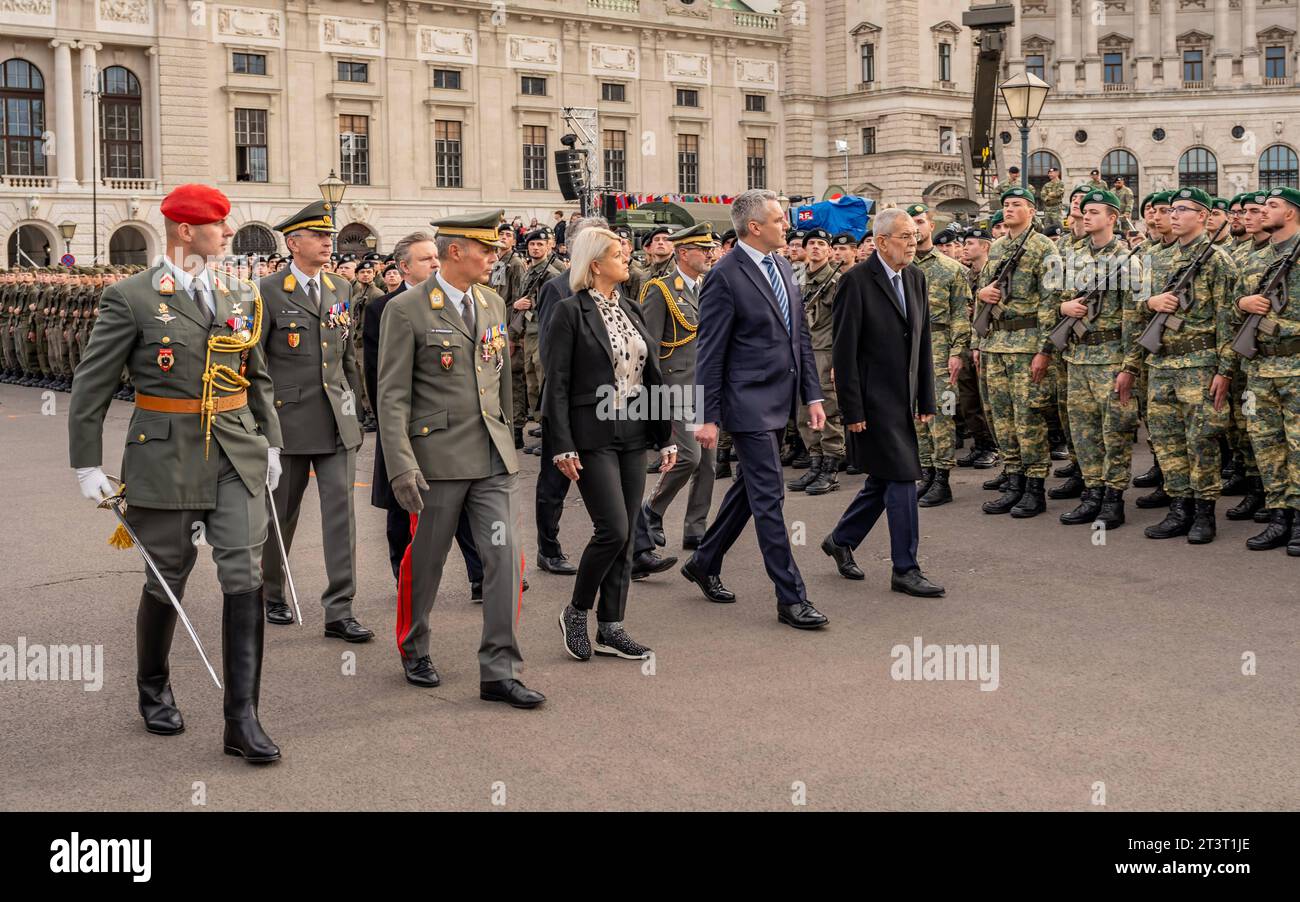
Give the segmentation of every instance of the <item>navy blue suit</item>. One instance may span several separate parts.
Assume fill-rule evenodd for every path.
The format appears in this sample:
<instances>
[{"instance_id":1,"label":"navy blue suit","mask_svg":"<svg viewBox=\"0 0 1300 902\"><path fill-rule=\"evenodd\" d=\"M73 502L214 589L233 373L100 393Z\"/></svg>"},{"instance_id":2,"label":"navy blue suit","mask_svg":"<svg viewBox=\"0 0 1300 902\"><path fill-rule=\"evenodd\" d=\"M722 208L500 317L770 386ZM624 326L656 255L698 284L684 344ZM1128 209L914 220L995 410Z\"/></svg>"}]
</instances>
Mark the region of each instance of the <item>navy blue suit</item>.
<instances>
[{"instance_id":1,"label":"navy blue suit","mask_svg":"<svg viewBox=\"0 0 1300 902\"><path fill-rule=\"evenodd\" d=\"M799 404L820 400L822 393L801 298L788 261L777 256L776 263L789 300L792 329L787 331L777 298L764 272L738 244L714 266L704 283L700 304L697 372L703 388L703 422L718 424L731 434L740 469L692 560L707 575L719 575L723 558L752 516L765 566L775 586L778 604L795 604L807 601L804 584L791 552L783 514L784 483L780 457L780 439L789 419L797 414Z\"/></svg>"}]
</instances>

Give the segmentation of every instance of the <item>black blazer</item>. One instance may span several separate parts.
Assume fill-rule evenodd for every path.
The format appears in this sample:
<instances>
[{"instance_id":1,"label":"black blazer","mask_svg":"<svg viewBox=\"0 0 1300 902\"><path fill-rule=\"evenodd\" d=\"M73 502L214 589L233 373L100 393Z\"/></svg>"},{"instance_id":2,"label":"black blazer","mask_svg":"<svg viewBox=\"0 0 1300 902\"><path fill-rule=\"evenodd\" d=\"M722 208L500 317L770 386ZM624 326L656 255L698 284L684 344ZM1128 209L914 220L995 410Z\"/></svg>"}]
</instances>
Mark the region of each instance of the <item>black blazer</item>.
<instances>
[{"instance_id":1,"label":"black blazer","mask_svg":"<svg viewBox=\"0 0 1300 902\"><path fill-rule=\"evenodd\" d=\"M377 371L379 351L380 321L384 310L390 300L408 289L404 282L395 290L371 301L367 307L362 337L364 356L363 375L368 396L371 400L372 405L376 404L378 396ZM372 506L384 509L400 508L392 493L383 453L379 432L374 432L375 452L371 499ZM379 413L376 408L375 415Z\"/></svg>"},{"instance_id":2,"label":"black blazer","mask_svg":"<svg viewBox=\"0 0 1300 902\"><path fill-rule=\"evenodd\" d=\"M589 451L607 447L614 439L614 421L597 415L603 399L614 382L613 359L606 326L589 291L584 290L551 305L546 325L547 357L545 364L547 376L542 405L543 426L552 454ZM638 305L620 295L620 307L640 333L649 350L642 374L643 391L654 391L663 384L658 362L651 350L658 345L649 336ZM649 405L645 407L648 442L655 448L667 446L671 433L671 404Z\"/></svg>"},{"instance_id":3,"label":"black blazer","mask_svg":"<svg viewBox=\"0 0 1300 902\"><path fill-rule=\"evenodd\" d=\"M933 363L931 357L930 319L925 275L916 265L909 265L901 272L908 314L905 320L877 253L841 277L833 304L833 362L839 407L846 430L847 455L854 464L872 476L895 482L921 478L914 414L933 414L935 410ZM863 433L847 432L848 424L866 422Z\"/></svg>"}]
</instances>

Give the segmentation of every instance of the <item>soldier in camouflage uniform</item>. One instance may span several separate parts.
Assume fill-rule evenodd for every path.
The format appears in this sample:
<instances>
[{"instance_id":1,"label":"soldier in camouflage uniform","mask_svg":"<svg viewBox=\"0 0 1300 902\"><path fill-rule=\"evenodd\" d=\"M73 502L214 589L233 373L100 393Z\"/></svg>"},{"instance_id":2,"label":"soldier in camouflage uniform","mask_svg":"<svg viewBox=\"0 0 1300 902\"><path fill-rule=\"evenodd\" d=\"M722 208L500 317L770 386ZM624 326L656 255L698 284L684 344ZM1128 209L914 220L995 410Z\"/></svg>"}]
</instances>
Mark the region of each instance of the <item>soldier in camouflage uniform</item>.
<instances>
[{"instance_id":1,"label":"soldier in camouflage uniform","mask_svg":"<svg viewBox=\"0 0 1300 902\"><path fill-rule=\"evenodd\" d=\"M926 277L929 310L936 414L928 423L914 420L923 475L918 504L922 507L934 507L951 502L950 472L955 465L957 394L956 384L963 357L969 349L971 332L969 316L970 284L961 265L933 247L934 221L926 204L918 203L905 208L917 227L918 241L914 264L920 268Z\"/></svg>"},{"instance_id":2,"label":"soldier in camouflage uniform","mask_svg":"<svg viewBox=\"0 0 1300 902\"><path fill-rule=\"evenodd\" d=\"M521 318L511 315L507 331L509 342L512 387L512 421L514 428L514 442L516 449L524 449L523 430L529 418L528 399L526 384L526 362L522 347L523 335L523 322ZM515 252L515 233L509 223L502 222L498 227L500 247L489 277L489 286L509 304L512 300L511 293L520 283L525 267L524 263Z\"/></svg>"},{"instance_id":3,"label":"soldier in camouflage uniform","mask_svg":"<svg viewBox=\"0 0 1300 902\"><path fill-rule=\"evenodd\" d=\"M1135 198L1132 190L1126 183L1123 177L1116 177L1113 193L1119 201L1121 205L1120 210L1120 220L1129 219L1132 215Z\"/></svg>"},{"instance_id":4,"label":"soldier in camouflage uniform","mask_svg":"<svg viewBox=\"0 0 1300 902\"><path fill-rule=\"evenodd\" d=\"M988 470L997 463L996 442L989 424L985 406L985 387L981 369L976 363L978 339L970 333L970 347L962 357L962 367L958 374L958 397L962 420L972 441L971 451L956 460L957 466ZM991 235L986 224L977 224L965 232L962 255L963 275L967 284L967 308L965 312L968 323L973 313L973 295L978 286L979 275L987 258L991 243Z\"/></svg>"},{"instance_id":5,"label":"soldier in camouflage uniform","mask_svg":"<svg viewBox=\"0 0 1300 902\"><path fill-rule=\"evenodd\" d=\"M1068 377L1065 360L1058 352L1052 358L1049 388L1056 402L1048 412L1049 439L1052 443L1052 458L1057 459L1069 459L1069 464L1055 471L1054 476L1064 477L1066 481L1048 491L1047 497L1059 500L1081 497L1085 487L1070 431L1068 400ZM1069 198L1070 214L1069 228L1058 239L1057 248L1062 260L1064 272L1072 272L1075 251L1089 244L1089 238L1084 226L1080 201L1092 190L1086 185L1079 185L1072 190Z\"/></svg>"},{"instance_id":6,"label":"soldier in camouflage uniform","mask_svg":"<svg viewBox=\"0 0 1300 902\"><path fill-rule=\"evenodd\" d=\"M1000 307L1001 316L994 315L990 331L981 342L981 366L985 369L994 428L1006 464L1007 482L999 499L983 504L984 512L1026 518L1042 514L1046 508L1044 481L1051 469L1045 410L1054 402L1044 383L1051 368L1051 346L1047 338L1058 317L1056 294L1051 283L1053 269L1059 278L1060 262L1049 238L1032 231L1036 200L1030 188L1015 188L1003 193L1001 203L1008 234L993 245L980 278L979 301ZM1025 242L1022 255L1011 276L1009 294L1004 296L994 282L1002 257L1011 255L1021 239Z\"/></svg>"},{"instance_id":7,"label":"soldier in camouflage uniform","mask_svg":"<svg viewBox=\"0 0 1300 902\"><path fill-rule=\"evenodd\" d=\"M1061 295L1060 314L1079 320L1062 355L1068 367L1069 417L1085 488L1079 506L1059 517L1063 524L1072 525L1100 522L1110 529L1125 522L1123 494L1131 476L1131 461L1138 420L1137 403L1130 395L1121 399L1117 392L1117 373L1123 362L1125 349L1136 337L1132 331L1137 320L1127 246L1114 235L1121 201L1112 191L1089 191L1080 202L1082 220L1089 239L1076 248ZM1096 292L1092 317L1085 302Z\"/></svg>"},{"instance_id":8,"label":"soldier in camouflage uniform","mask_svg":"<svg viewBox=\"0 0 1300 902\"><path fill-rule=\"evenodd\" d=\"M1148 427L1171 500L1169 513L1160 524L1145 529L1146 537L1156 539L1185 536L1191 545L1212 542L1216 534L1215 507L1221 492L1219 437L1226 429L1229 417L1227 400L1237 359L1230 351L1232 313L1238 269L1226 252L1215 246L1189 287L1190 307L1179 313L1181 328L1164 330L1160 353L1148 354ZM1178 312L1177 297L1163 290L1173 275L1192 263L1211 239L1204 230L1212 199L1198 188L1180 188L1171 197L1170 214L1177 245L1170 254L1155 254L1150 275L1153 294L1140 309L1139 333L1156 314ZM1130 376L1139 370L1144 349L1136 343L1128 350L1124 369Z\"/></svg>"},{"instance_id":9,"label":"soldier in camouflage uniform","mask_svg":"<svg viewBox=\"0 0 1300 902\"><path fill-rule=\"evenodd\" d=\"M810 466L802 476L786 484L788 489L813 495L821 495L838 489L837 473L845 455L845 437L842 419L839 414L834 386L830 376L832 365L832 320L831 311L838 284L840 266L830 262L830 233L816 227L805 232L801 243L805 256L805 268L797 271L796 280L803 300L824 399L826 422L824 430L814 431L807 424L810 416L806 405L802 405L797 420L797 428L810 457Z\"/></svg>"},{"instance_id":10,"label":"soldier in camouflage uniform","mask_svg":"<svg viewBox=\"0 0 1300 902\"><path fill-rule=\"evenodd\" d=\"M351 294L349 311L352 324L351 333L358 370L364 373L364 358L363 335L365 316L369 303L385 294L376 283L375 277L377 269L375 263L369 259L356 264L355 277L350 286ZM362 379L358 391L362 406L362 425L365 432L373 432L377 427L377 420L372 402L368 395L364 379Z\"/></svg>"},{"instance_id":11,"label":"soldier in camouflage uniform","mask_svg":"<svg viewBox=\"0 0 1300 902\"><path fill-rule=\"evenodd\" d=\"M1267 494L1268 525L1264 532L1246 541L1251 550L1264 550L1286 546L1288 556L1300 557L1300 266L1292 264L1279 294L1286 306L1274 313L1267 298L1258 293L1300 241L1300 192L1292 188L1275 188L1268 192L1266 203L1266 224L1271 231L1270 247L1247 258L1242 276L1234 321L1239 323L1248 314L1266 315L1269 326L1257 333L1258 355L1244 363L1248 389L1255 408L1248 421L1252 441Z\"/></svg>"},{"instance_id":12,"label":"soldier in camouflage uniform","mask_svg":"<svg viewBox=\"0 0 1300 902\"><path fill-rule=\"evenodd\" d=\"M1065 183L1061 180L1059 168L1053 166L1048 169L1048 181L1041 186L1038 197L1041 211L1044 213L1045 227L1050 228L1062 226L1062 205L1065 198Z\"/></svg>"},{"instance_id":13,"label":"soldier in camouflage uniform","mask_svg":"<svg viewBox=\"0 0 1300 902\"><path fill-rule=\"evenodd\" d=\"M525 270L517 275L517 280L511 290L511 297L507 298L513 312L510 325L518 332L517 314L522 314L523 327L522 332L525 366L526 387L529 413L535 419L539 418L538 401L543 377L539 344L539 326L535 315L536 295L547 281L563 271L555 260L550 259L552 236L548 228L543 227L529 232L525 241L529 260Z\"/></svg>"}]
</instances>

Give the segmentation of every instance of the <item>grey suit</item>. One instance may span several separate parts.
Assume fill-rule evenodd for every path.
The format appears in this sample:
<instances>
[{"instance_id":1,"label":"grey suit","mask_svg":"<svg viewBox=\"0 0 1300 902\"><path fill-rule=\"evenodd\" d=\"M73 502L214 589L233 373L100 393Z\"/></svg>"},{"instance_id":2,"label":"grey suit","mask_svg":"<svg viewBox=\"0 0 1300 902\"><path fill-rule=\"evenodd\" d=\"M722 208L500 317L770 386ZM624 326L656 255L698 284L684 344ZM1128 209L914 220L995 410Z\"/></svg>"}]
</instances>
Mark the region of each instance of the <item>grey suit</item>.
<instances>
[{"instance_id":1,"label":"grey suit","mask_svg":"<svg viewBox=\"0 0 1300 902\"><path fill-rule=\"evenodd\" d=\"M291 547L303 498L311 472L315 472L322 514L323 545L328 581L321 601L327 623L351 617L355 585L355 532L354 493L356 452L363 440L358 418L360 381L351 333L349 283L340 277L321 272L319 301L313 305L304 288L287 268L262 278L259 283L266 307L262 339L275 389L275 404L285 438L281 462L284 470L274 498L287 551ZM271 603L284 601L284 575L278 549L273 546L263 555L266 599Z\"/></svg>"},{"instance_id":2,"label":"grey suit","mask_svg":"<svg viewBox=\"0 0 1300 902\"><path fill-rule=\"evenodd\" d=\"M699 323L699 299L693 285L674 271L667 276L646 282L641 292L641 306L648 333L658 343L650 350L659 358L664 384L674 391L672 438L678 449L677 461L670 471L660 476L646 505L661 520L677 494L690 482L683 537L700 538L705 532L714 487L716 450L701 448L690 426L700 422L696 402L698 381L696 375L697 351L694 328ZM643 512L637 519L634 555L654 548L646 518ZM670 297L676 312L669 308Z\"/></svg>"},{"instance_id":3,"label":"grey suit","mask_svg":"<svg viewBox=\"0 0 1300 902\"><path fill-rule=\"evenodd\" d=\"M406 661L429 655L429 616L439 588L443 567L463 508L484 564L483 631L479 654L481 681L514 679L522 659L515 634L516 611L521 597L521 547L518 535L517 460L513 442L511 373L508 344L489 350L481 339L486 329L506 326L506 305L499 295L482 285L471 286L475 323L469 327L434 277L390 299L381 318L377 403L381 444L390 480L418 468L431 487L423 495L424 510L413 518L413 539L399 573L397 629L399 650Z\"/></svg>"}]
</instances>

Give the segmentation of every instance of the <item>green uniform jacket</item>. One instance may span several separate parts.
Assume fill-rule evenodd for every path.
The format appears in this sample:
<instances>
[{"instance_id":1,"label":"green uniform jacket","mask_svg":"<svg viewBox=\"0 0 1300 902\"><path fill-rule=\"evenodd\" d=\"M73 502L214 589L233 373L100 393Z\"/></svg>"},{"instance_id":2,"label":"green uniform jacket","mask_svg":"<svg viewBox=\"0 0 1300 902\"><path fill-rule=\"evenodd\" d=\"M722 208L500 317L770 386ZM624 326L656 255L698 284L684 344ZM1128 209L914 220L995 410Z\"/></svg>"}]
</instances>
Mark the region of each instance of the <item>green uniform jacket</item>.
<instances>
[{"instance_id":1,"label":"green uniform jacket","mask_svg":"<svg viewBox=\"0 0 1300 902\"><path fill-rule=\"evenodd\" d=\"M1045 214L1053 214L1059 217L1061 213L1065 192L1065 183L1060 180L1053 181L1049 180L1041 188L1038 196L1040 207Z\"/></svg>"},{"instance_id":2,"label":"green uniform jacket","mask_svg":"<svg viewBox=\"0 0 1300 902\"><path fill-rule=\"evenodd\" d=\"M972 331L969 310L971 299L970 284L965 267L932 247L927 253L918 252L914 262L926 276L931 327L932 356L935 368L946 368L948 358L960 356L970 349Z\"/></svg>"},{"instance_id":3,"label":"green uniform jacket","mask_svg":"<svg viewBox=\"0 0 1300 902\"><path fill-rule=\"evenodd\" d=\"M331 454L341 445L349 450L359 448L363 440L358 418L360 382L350 324L350 285L346 280L321 271L319 304L314 308L288 267L277 273L262 277L259 284L266 308L261 340L275 388L275 403L286 441L285 454ZM332 305L339 305L334 318L329 312Z\"/></svg>"},{"instance_id":4,"label":"green uniform jacket","mask_svg":"<svg viewBox=\"0 0 1300 902\"><path fill-rule=\"evenodd\" d=\"M1003 320L1035 318L1036 324L1027 328L1012 330L998 328L1001 320L993 320L993 327L981 342L981 351L1007 353L1054 353L1054 348L1047 337L1059 317L1058 293L1061 265L1055 244L1043 234L1035 232L1027 240L1025 250L1011 279L1011 296L1002 298ZM1008 235L993 242L979 281L981 289L993 281L1002 257L1009 252L1020 239ZM1054 276L1058 284L1051 284Z\"/></svg>"},{"instance_id":5,"label":"green uniform jacket","mask_svg":"<svg viewBox=\"0 0 1300 902\"><path fill-rule=\"evenodd\" d=\"M205 317L188 294L178 289L166 294L157 287L161 264L103 289L97 319L74 381L69 418L70 463L75 469L102 465L102 425L125 364L139 394L178 399L200 399L209 332ZM205 438L200 414L170 414L136 409L129 424L121 469L129 503L147 509L209 510L216 507L219 455L213 447L205 458ZM267 477L267 446L282 446L280 425L274 409L272 384L261 348L255 344L248 352L243 376L250 381L247 406L215 415L211 438L234 466L251 495L261 493ZM211 336L232 335L227 320L235 316L236 303L251 326L260 300L254 285L214 271L216 314ZM211 361L240 370L241 353L212 353Z\"/></svg>"},{"instance_id":6,"label":"green uniform jacket","mask_svg":"<svg viewBox=\"0 0 1300 902\"><path fill-rule=\"evenodd\" d=\"M1083 342L1072 337L1062 356L1068 364L1117 365L1122 364L1127 350L1137 338L1138 315L1131 283L1130 251L1120 239L1114 237L1103 248L1095 248L1090 240L1084 241L1074 249L1071 265L1067 272L1075 274L1076 284L1066 286L1059 294L1059 303L1088 295L1093 286L1104 287L1097 315L1092 321L1083 320L1089 334L1111 333L1115 336L1099 343Z\"/></svg>"},{"instance_id":7,"label":"green uniform jacket","mask_svg":"<svg viewBox=\"0 0 1300 902\"><path fill-rule=\"evenodd\" d=\"M1236 305L1237 298L1259 293L1269 266L1276 260L1287 255L1300 237L1294 236L1287 241L1275 244L1269 241L1261 251L1242 257L1242 272L1240 284L1233 300L1233 335L1246 316ZM1278 341L1300 338L1300 266L1293 266L1288 274L1285 296L1290 299L1281 312L1270 314L1268 318L1278 327L1273 337L1257 332L1257 344L1262 348L1274 347ZM1247 373L1262 378L1300 377L1300 355L1274 356L1258 354L1254 359L1242 362Z\"/></svg>"},{"instance_id":8,"label":"green uniform jacket","mask_svg":"<svg viewBox=\"0 0 1300 902\"><path fill-rule=\"evenodd\" d=\"M517 459L513 441L511 372L508 345L483 360L481 336L488 327L506 322L505 301L483 285L471 286L477 305L476 337L471 335L442 292L435 275L419 285L389 300L381 318L376 409L385 463L390 480L417 467L427 480L481 479L491 475L491 442L510 473L518 472Z\"/></svg>"}]
</instances>

